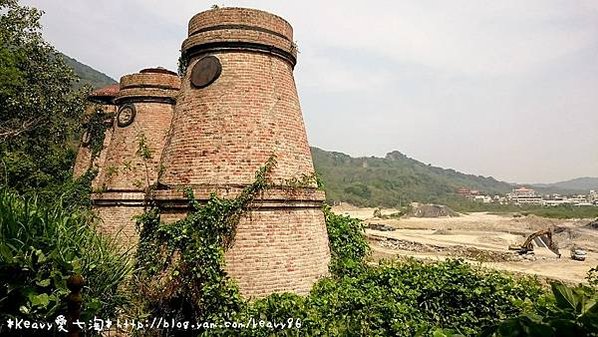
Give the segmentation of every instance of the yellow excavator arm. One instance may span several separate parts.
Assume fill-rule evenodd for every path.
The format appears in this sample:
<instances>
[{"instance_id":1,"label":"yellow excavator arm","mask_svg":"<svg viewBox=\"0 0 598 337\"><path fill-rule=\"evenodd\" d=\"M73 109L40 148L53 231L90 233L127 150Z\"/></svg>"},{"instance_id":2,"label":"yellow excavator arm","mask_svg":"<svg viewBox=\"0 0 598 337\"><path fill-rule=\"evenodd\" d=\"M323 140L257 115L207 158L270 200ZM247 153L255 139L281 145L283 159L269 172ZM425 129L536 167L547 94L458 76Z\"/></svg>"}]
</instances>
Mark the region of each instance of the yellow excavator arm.
<instances>
[{"instance_id":1,"label":"yellow excavator arm","mask_svg":"<svg viewBox=\"0 0 598 337\"><path fill-rule=\"evenodd\" d=\"M560 254L557 246L553 240L552 237L553 232L552 229L543 229L538 231L537 231L528 236L528 237L521 247L522 248L518 251L523 254L534 250L533 245L534 240L537 239L547 248L560 258L561 254Z\"/></svg>"}]
</instances>

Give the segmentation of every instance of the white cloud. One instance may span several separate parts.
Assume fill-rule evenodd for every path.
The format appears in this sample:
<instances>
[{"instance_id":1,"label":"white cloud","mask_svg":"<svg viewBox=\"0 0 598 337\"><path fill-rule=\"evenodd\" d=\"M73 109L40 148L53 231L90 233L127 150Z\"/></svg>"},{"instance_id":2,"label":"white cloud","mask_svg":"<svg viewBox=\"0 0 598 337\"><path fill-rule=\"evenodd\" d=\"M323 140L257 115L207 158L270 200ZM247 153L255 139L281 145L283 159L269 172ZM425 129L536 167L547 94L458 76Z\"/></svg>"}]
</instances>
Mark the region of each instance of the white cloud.
<instances>
[{"instance_id":1,"label":"white cloud","mask_svg":"<svg viewBox=\"0 0 598 337\"><path fill-rule=\"evenodd\" d=\"M478 174L493 175L512 181L558 180L583 175L596 175L598 164L598 136L596 132L598 97L594 92L598 84L598 0L465 0L371 1L353 0L301 1L217 0L213 2L178 0L76 0L23 0L47 11L43 19L45 37L60 50L116 78L149 66L176 67L180 45L187 33L187 22L196 13L210 8L212 4L259 8L282 16L293 25L300 52L296 75L310 139L315 145L362 154L380 154L395 149L429 162Z\"/></svg>"}]
</instances>

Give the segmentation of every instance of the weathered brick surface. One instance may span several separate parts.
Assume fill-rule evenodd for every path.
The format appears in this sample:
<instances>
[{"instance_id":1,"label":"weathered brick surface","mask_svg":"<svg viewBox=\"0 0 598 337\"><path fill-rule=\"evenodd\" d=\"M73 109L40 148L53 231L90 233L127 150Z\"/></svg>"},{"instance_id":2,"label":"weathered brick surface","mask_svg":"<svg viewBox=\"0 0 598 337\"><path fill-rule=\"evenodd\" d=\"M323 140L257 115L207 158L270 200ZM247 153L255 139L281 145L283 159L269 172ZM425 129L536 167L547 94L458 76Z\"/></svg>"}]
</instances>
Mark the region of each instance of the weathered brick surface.
<instances>
[{"instance_id":1,"label":"weathered brick surface","mask_svg":"<svg viewBox=\"0 0 598 337\"><path fill-rule=\"evenodd\" d=\"M244 216L238 224L234 244L225 254L225 270L238 284L242 295L248 297L259 297L278 292L292 292L306 295L317 280L327 274L330 257L326 227L323 214L320 207L304 207L289 200L284 206L273 207L261 206L259 201L254 209ZM186 212L177 209L164 209L160 219L165 222L173 222L184 217Z\"/></svg>"},{"instance_id":2,"label":"weathered brick surface","mask_svg":"<svg viewBox=\"0 0 598 337\"><path fill-rule=\"evenodd\" d=\"M180 84L180 80L176 74L160 69L148 69L136 74L121 77L120 88L114 99L114 114L112 127L107 131L104 148L97 160L100 164L98 175L91 186L97 191L91 195L95 211L102 220L99 228L102 232L116 235L125 247L135 245L138 239L133 216L142 214L144 210L145 189L149 186L155 184L160 169L159 162L172 117L173 109ZM125 103L135 106L136 113L132 124L122 127L117 124L117 112ZM140 139L143 136L151 154L149 159L143 158L140 153Z\"/></svg>"},{"instance_id":3,"label":"weathered brick surface","mask_svg":"<svg viewBox=\"0 0 598 337\"><path fill-rule=\"evenodd\" d=\"M104 169L98 176L99 185L108 191L142 191L148 186L155 183L160 169L159 163L164 144L171 122L175 99L180 85L180 79L175 74L151 73L141 73L123 76L121 80L121 89L114 102L120 107L124 104L131 104L135 107L136 113L133 123L124 127L118 126L118 123L114 122L112 139L106 153L106 159L103 164ZM147 159L139 154L141 137L145 137L147 146L151 153L151 158ZM151 101L157 99L170 98L173 102L161 101Z\"/></svg>"},{"instance_id":4,"label":"weathered brick surface","mask_svg":"<svg viewBox=\"0 0 598 337\"><path fill-rule=\"evenodd\" d=\"M270 210L259 210L251 212L241 220L237 228L236 239L232 248L226 252L226 271L238 282L242 295L260 297L276 292L294 292L300 294L307 294L316 280L327 274L328 264L330 257L326 228L322 211L318 208L283 208Z\"/></svg>"},{"instance_id":5,"label":"weathered brick surface","mask_svg":"<svg viewBox=\"0 0 598 337\"><path fill-rule=\"evenodd\" d=\"M277 164L272 174L273 181L283 185L290 179L312 174L314 170L293 75L294 59L268 52L270 47L275 47L293 55L292 30L289 24L281 18L264 12L236 8L209 11L195 15L189 25L189 37L183 44L183 53L191 53L188 68L182 81L169 139L166 144L162 160L165 170L160 179L161 186L169 186L172 190L156 191L155 196L163 210L162 220L173 221L184 216L186 211L180 208L184 201L179 192L173 191L174 187L192 186L197 199L206 200L209 191L218 191L221 196L234 197L242 187L253 182L255 173L272 155L276 156ZM242 294L249 297L266 295L270 293L288 291L306 294L318 278L326 274L330 257L324 216L320 208L324 196L311 185L297 188L292 192L282 188L267 191L254 205L253 209L238 225L235 243L226 254L226 271L238 281ZM220 77L207 87L199 89L192 85L190 79L194 64L207 55L217 56L222 66ZM248 42L248 47L242 44L226 44L230 42ZM268 48L255 47L254 43Z\"/></svg>"},{"instance_id":6,"label":"weathered brick surface","mask_svg":"<svg viewBox=\"0 0 598 337\"><path fill-rule=\"evenodd\" d=\"M108 128L105 132L102 150L93 158L91 148L87 146L80 145L76 159L74 169L74 176L79 177L86 173L88 169L97 169L99 173L103 168L107 150L109 146L112 136L112 128ZM98 110L108 118L116 112L116 105L109 103L96 104L89 104L86 108L86 118L90 118L90 115L98 113ZM96 187L97 183L97 179L96 178L92 184L92 187Z\"/></svg>"},{"instance_id":7,"label":"weathered brick surface","mask_svg":"<svg viewBox=\"0 0 598 337\"><path fill-rule=\"evenodd\" d=\"M253 181L255 171L266 162L271 155L275 154L278 163L273 175L274 179L286 179L312 173L314 171L296 89L290 64L279 58L260 53L224 52L213 54L219 58L222 65L222 75L207 88L199 89L192 87L189 79L191 70L185 75L173 120L172 137L164 152L163 163L165 170L160 182L167 185L236 184L246 184ZM198 61L196 57L190 64L188 70Z\"/></svg>"},{"instance_id":8,"label":"weathered brick surface","mask_svg":"<svg viewBox=\"0 0 598 337\"><path fill-rule=\"evenodd\" d=\"M245 8L228 7L201 12L192 17L188 25L188 35L191 36L203 29L228 25L242 25L266 29L277 32L292 41L293 33L291 25L285 20L279 16L264 11Z\"/></svg>"},{"instance_id":9,"label":"weathered brick surface","mask_svg":"<svg viewBox=\"0 0 598 337\"><path fill-rule=\"evenodd\" d=\"M188 204L179 188L191 186L198 201L205 201L213 191L222 197L232 198L255 179L255 173L273 154L278 162L271 175L277 186L264 192L238 224L235 243L226 253L226 271L237 281L244 296L259 297L275 292L290 291L305 295L316 280L326 274L330 257L324 216L321 210L324 193L315 189L314 182L290 189L287 184L291 179L313 174L314 170L293 75L296 53L292 40L292 28L283 18L261 11L236 8L224 8L199 13L189 22L189 36L183 43L183 54L189 58L188 69L182 80L162 69L147 70L121 78L116 104L133 103L137 111L135 121L127 127L119 127L115 121L107 149L102 154L102 169L97 182L105 191L93 195L94 208L103 220L101 230L110 233L121 232L129 242L137 242L133 216L142 213L145 195L137 182L152 184L159 180L158 189L150 195L161 209L161 219L168 222L183 218L188 211ZM201 90L190 83L191 70L197 61L208 54L218 58L222 67L220 78ZM145 134L153 154L152 159L146 163L137 155L139 133ZM168 98L176 99L176 105L168 104ZM86 153L80 153L81 161L85 161Z\"/></svg>"},{"instance_id":10,"label":"weathered brick surface","mask_svg":"<svg viewBox=\"0 0 598 337\"><path fill-rule=\"evenodd\" d=\"M133 219L133 217L143 214L143 207L119 206L115 205L105 206L93 206L94 211L102 221L98 225L98 229L101 233L109 235L116 238L121 243L123 247L132 247L136 246L139 238Z\"/></svg>"}]
</instances>

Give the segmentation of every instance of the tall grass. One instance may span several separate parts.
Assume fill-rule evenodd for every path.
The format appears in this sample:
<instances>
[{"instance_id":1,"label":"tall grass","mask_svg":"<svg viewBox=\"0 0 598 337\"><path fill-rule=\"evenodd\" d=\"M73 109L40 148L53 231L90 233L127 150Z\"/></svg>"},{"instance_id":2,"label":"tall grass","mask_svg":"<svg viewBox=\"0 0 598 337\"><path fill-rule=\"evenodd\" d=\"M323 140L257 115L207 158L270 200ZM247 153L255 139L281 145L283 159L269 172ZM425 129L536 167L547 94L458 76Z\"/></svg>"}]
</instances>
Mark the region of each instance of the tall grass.
<instances>
[{"instance_id":1,"label":"tall grass","mask_svg":"<svg viewBox=\"0 0 598 337\"><path fill-rule=\"evenodd\" d=\"M0 319L9 316L26 317L32 319L53 319L57 315L65 313L64 297L69 292L66 286L66 280L71 274L80 273L86 281L86 286L83 291L84 304L82 317L90 317L96 315L111 317L128 302L128 296L121 290L124 282L132 272L133 265L129 252L122 252L116 245L115 241L99 234L94 228L95 220L90 212L83 210L67 210L60 200L48 206L35 198L25 199L11 192L0 191Z\"/></svg>"}]
</instances>

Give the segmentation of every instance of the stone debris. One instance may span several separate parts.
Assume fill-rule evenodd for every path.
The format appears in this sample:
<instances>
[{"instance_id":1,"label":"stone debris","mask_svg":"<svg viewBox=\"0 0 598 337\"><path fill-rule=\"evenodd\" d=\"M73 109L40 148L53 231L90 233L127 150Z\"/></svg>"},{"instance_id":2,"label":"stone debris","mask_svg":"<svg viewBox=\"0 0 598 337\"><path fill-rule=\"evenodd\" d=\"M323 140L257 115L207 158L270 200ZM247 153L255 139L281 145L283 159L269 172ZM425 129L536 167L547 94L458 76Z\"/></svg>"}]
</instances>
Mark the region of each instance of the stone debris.
<instances>
[{"instance_id":1,"label":"stone debris","mask_svg":"<svg viewBox=\"0 0 598 337\"><path fill-rule=\"evenodd\" d=\"M397 228L384 224L375 223L371 223L367 225L367 228L380 231L395 231L396 229Z\"/></svg>"},{"instance_id":2,"label":"stone debris","mask_svg":"<svg viewBox=\"0 0 598 337\"><path fill-rule=\"evenodd\" d=\"M598 230L598 219L595 219L595 220L587 224L586 227L592 229Z\"/></svg>"},{"instance_id":3,"label":"stone debris","mask_svg":"<svg viewBox=\"0 0 598 337\"><path fill-rule=\"evenodd\" d=\"M480 249L473 247L469 247L461 245L447 246L443 246L431 244L427 244L406 240L379 236L370 234L368 237L372 243L384 248L395 250L403 250L421 253L443 253L449 256L458 257L484 262L496 262L519 261L524 259L535 260L538 258L530 254L530 256L524 256L511 252L500 252Z\"/></svg>"},{"instance_id":4,"label":"stone debris","mask_svg":"<svg viewBox=\"0 0 598 337\"><path fill-rule=\"evenodd\" d=\"M426 218L449 217L456 217L460 215L448 207L444 205L430 204L425 204L413 203L412 208L408 215L413 217Z\"/></svg>"}]
</instances>

